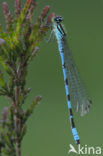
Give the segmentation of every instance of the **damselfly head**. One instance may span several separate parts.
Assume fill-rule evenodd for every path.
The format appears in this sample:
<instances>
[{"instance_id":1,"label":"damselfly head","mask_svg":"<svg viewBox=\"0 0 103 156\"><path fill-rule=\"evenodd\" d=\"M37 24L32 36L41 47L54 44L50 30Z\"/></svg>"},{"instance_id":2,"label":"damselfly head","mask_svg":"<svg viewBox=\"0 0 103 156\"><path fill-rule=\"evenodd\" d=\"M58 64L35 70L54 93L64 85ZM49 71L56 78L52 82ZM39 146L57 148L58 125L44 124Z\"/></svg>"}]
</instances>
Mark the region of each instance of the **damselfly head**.
<instances>
[{"instance_id":1,"label":"damselfly head","mask_svg":"<svg viewBox=\"0 0 103 156\"><path fill-rule=\"evenodd\" d=\"M61 23L63 20L64 19L60 16L56 16L54 19L57 23Z\"/></svg>"}]
</instances>

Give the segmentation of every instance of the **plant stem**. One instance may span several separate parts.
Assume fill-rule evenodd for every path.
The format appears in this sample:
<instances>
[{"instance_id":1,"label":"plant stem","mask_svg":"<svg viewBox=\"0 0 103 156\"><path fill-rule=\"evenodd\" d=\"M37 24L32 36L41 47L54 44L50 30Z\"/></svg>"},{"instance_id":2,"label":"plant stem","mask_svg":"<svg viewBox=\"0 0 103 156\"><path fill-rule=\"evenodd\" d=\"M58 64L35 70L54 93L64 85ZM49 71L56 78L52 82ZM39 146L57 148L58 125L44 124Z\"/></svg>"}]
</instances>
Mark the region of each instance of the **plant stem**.
<instances>
[{"instance_id":1,"label":"plant stem","mask_svg":"<svg viewBox=\"0 0 103 156\"><path fill-rule=\"evenodd\" d=\"M21 128L20 125L20 120L16 114L16 131L18 135L17 142L17 156L21 156L21 143L19 139L20 132ZM20 93L20 88L18 87L16 87L16 109L15 110L17 114L18 112L18 101Z\"/></svg>"},{"instance_id":2,"label":"plant stem","mask_svg":"<svg viewBox=\"0 0 103 156\"><path fill-rule=\"evenodd\" d=\"M17 114L18 112L18 105L20 93L20 86L17 85L16 87L15 98L15 105L14 103L15 107L16 123L16 127L15 127L17 135L17 139L16 143L17 149L17 156L21 156L21 144L20 137L19 139L21 129L20 124L20 119ZM21 71L21 64L20 62L16 75L16 77L15 77L18 83L20 81Z\"/></svg>"},{"instance_id":3,"label":"plant stem","mask_svg":"<svg viewBox=\"0 0 103 156\"><path fill-rule=\"evenodd\" d=\"M2 156L1 150L1 146L0 149L0 156Z\"/></svg>"},{"instance_id":4,"label":"plant stem","mask_svg":"<svg viewBox=\"0 0 103 156\"><path fill-rule=\"evenodd\" d=\"M17 156L21 156L21 143L19 142L17 146Z\"/></svg>"}]
</instances>

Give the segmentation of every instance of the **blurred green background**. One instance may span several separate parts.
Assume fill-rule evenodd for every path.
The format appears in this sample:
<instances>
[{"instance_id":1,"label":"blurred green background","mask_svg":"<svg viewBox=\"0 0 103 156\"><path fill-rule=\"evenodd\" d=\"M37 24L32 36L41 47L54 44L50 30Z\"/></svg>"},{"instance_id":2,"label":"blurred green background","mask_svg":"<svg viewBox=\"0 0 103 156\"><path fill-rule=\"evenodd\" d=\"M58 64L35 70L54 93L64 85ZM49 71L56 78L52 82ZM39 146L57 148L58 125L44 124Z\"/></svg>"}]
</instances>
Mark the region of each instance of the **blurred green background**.
<instances>
[{"instance_id":1,"label":"blurred green background","mask_svg":"<svg viewBox=\"0 0 103 156\"><path fill-rule=\"evenodd\" d=\"M34 13L35 14L34 19L35 20L45 6L49 4L51 7L51 12L55 12L57 15L61 15L64 19L64 23L68 36L69 44L71 48L75 61L77 65L82 78L87 88L93 102L90 112L85 116L81 118L79 115L74 113L76 126L80 135L81 145L96 146L102 147L103 143L103 126L102 122L103 116L103 0L42 0L38 0L38 5ZM32 91L25 105L27 108L36 95L42 95L43 99L35 110L34 114L31 117L28 122L28 132L24 139L22 147L22 156L68 156L68 152L69 148L69 143L73 145L77 148L73 139L73 138L68 117L68 109L66 101L65 90L60 57L59 54L57 44L55 41L48 44L44 40L40 45L40 49L38 55L30 66L27 79L27 86L32 87ZM1 0L0 3L0 22L5 26L2 5L1 5L4 0ZM14 0L5 0L8 3L12 13L14 9ZM6 104L6 99L0 97L0 111ZM22 0L22 7L25 1L26 0ZM71 153L70 155L72 156L76 154Z\"/></svg>"}]
</instances>

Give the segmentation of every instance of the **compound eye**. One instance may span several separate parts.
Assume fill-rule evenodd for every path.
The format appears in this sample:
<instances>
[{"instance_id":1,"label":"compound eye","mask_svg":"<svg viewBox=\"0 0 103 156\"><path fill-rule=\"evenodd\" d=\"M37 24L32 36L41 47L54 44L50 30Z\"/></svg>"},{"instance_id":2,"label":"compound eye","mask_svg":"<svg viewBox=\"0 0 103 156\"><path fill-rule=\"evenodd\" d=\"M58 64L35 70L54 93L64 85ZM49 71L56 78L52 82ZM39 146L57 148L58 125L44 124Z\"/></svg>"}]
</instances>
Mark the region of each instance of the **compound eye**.
<instances>
[{"instance_id":1,"label":"compound eye","mask_svg":"<svg viewBox=\"0 0 103 156\"><path fill-rule=\"evenodd\" d=\"M55 17L54 19L55 21L59 21L58 17Z\"/></svg>"},{"instance_id":2,"label":"compound eye","mask_svg":"<svg viewBox=\"0 0 103 156\"><path fill-rule=\"evenodd\" d=\"M59 23L63 21L63 18L61 16L57 16L53 19L58 23Z\"/></svg>"},{"instance_id":3,"label":"compound eye","mask_svg":"<svg viewBox=\"0 0 103 156\"><path fill-rule=\"evenodd\" d=\"M63 21L63 19L60 15L59 20L59 21Z\"/></svg>"}]
</instances>

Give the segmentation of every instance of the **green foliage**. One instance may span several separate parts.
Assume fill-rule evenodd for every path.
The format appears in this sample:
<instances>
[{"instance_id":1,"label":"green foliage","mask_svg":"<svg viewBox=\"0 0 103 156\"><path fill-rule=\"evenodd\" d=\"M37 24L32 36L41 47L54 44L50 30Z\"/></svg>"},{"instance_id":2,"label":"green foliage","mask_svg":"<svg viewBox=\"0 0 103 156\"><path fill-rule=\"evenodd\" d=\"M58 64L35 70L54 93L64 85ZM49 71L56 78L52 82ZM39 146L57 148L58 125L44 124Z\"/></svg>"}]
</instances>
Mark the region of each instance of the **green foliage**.
<instances>
[{"instance_id":1,"label":"green foliage","mask_svg":"<svg viewBox=\"0 0 103 156\"><path fill-rule=\"evenodd\" d=\"M29 117L33 112L35 107L39 102L42 98L43 97L39 96L35 98L35 99L30 106L24 113L23 118L23 124L26 122Z\"/></svg>"},{"instance_id":2,"label":"green foliage","mask_svg":"<svg viewBox=\"0 0 103 156\"><path fill-rule=\"evenodd\" d=\"M4 80L2 72L0 70L0 84L2 88L6 88L7 86L5 81Z\"/></svg>"},{"instance_id":3,"label":"green foliage","mask_svg":"<svg viewBox=\"0 0 103 156\"><path fill-rule=\"evenodd\" d=\"M9 107L4 108L3 112L2 113L2 117L0 123L0 156L3 152L4 155L11 156L21 156L21 146L23 138L25 135L27 131L27 121L33 112L35 108L35 107L39 102L41 100L41 96L37 96L33 102L26 111L23 109L23 105L31 90L31 88L26 88L26 78L28 69L28 65L32 62L37 53L39 48L38 49L39 44L43 39L49 29L49 25L52 17L53 15L49 16L48 20L45 20L50 9L49 5L45 7L41 14L37 19L36 23L34 25L33 20L33 12L35 8L36 4L35 0L27 0L27 1L23 9L21 9L20 2L21 4L20 0L15 0L15 12L16 14L14 18L12 16L6 2L3 3L4 13L6 21L7 26L6 27L6 33L3 29L1 24L0 27L0 65L2 65L2 72L0 68L0 96L7 96L11 101L11 103ZM8 81L6 82L5 78L4 74L6 74Z\"/></svg>"}]
</instances>

